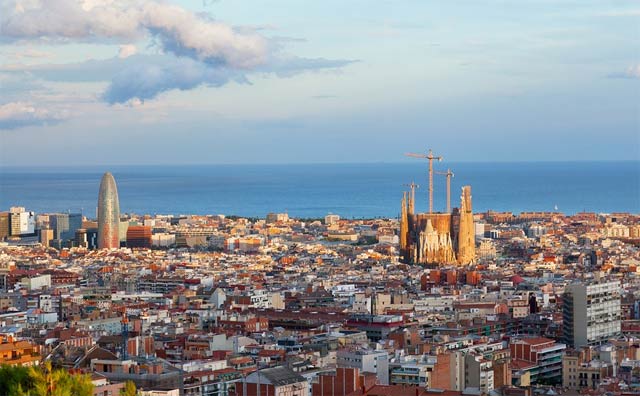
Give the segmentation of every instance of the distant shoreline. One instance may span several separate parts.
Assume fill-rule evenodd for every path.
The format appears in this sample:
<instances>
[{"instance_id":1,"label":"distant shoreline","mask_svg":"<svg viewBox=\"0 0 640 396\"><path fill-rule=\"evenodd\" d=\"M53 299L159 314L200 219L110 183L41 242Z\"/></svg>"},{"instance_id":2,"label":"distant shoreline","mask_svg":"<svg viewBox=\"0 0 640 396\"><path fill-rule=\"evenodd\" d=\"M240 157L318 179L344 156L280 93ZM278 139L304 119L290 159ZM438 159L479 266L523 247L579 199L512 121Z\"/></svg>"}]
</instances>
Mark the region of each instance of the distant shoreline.
<instances>
[{"instance_id":1,"label":"distant shoreline","mask_svg":"<svg viewBox=\"0 0 640 396\"><path fill-rule=\"evenodd\" d=\"M281 163L277 162L271 163L198 163L190 164L186 163L168 164L98 164L86 165L82 164L64 165L49 165L45 164L33 165L6 165L0 164L0 172L5 171L52 171L61 170L85 170L88 172L111 169L175 167L179 168L194 167L245 167L268 166L280 167L311 166L378 166L382 165L397 166L403 166L411 164L418 166L423 162L412 160L414 161L376 162L304 162ZM544 165L571 164L595 164L636 163L640 167L640 160L634 159L625 159L621 160L566 160L532 161L445 161L438 163L439 168L450 167L459 164L497 165L520 164L535 164Z\"/></svg>"}]
</instances>

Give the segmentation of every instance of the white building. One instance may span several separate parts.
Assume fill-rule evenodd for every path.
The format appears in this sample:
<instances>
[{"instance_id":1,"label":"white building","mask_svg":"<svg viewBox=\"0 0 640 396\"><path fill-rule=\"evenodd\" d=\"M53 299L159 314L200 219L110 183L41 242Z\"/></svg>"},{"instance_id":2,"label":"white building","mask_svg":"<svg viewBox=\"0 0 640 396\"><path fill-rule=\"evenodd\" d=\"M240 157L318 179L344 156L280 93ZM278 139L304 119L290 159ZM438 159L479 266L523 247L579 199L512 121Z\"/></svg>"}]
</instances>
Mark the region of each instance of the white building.
<instances>
[{"instance_id":1,"label":"white building","mask_svg":"<svg viewBox=\"0 0 640 396\"><path fill-rule=\"evenodd\" d=\"M26 211L24 207L10 207L10 234L14 236L33 235L35 232L36 220L36 216L34 212Z\"/></svg>"},{"instance_id":2,"label":"white building","mask_svg":"<svg viewBox=\"0 0 640 396\"><path fill-rule=\"evenodd\" d=\"M431 378L431 374L437 362L437 358L434 356L423 355L421 356L417 355L405 356L400 355L393 359L390 365L390 384L395 385L419 386L425 388L430 386Z\"/></svg>"},{"instance_id":3,"label":"white building","mask_svg":"<svg viewBox=\"0 0 640 396\"><path fill-rule=\"evenodd\" d=\"M563 329L565 341L568 345L574 348L590 345L599 345L607 342L610 338L619 336L621 332L621 305L620 292L621 286L619 281L609 281L598 283L587 284L581 283L574 283L567 286L563 297Z\"/></svg>"},{"instance_id":4,"label":"white building","mask_svg":"<svg viewBox=\"0 0 640 396\"><path fill-rule=\"evenodd\" d=\"M324 221L326 225L331 225L336 223L340 220L340 216L338 215L333 214L329 214L325 216Z\"/></svg>"},{"instance_id":5,"label":"white building","mask_svg":"<svg viewBox=\"0 0 640 396\"><path fill-rule=\"evenodd\" d=\"M375 373L381 385L389 385L389 356L387 352L383 350L375 350L363 349L351 350L346 349L337 351L337 367L357 368L362 372Z\"/></svg>"},{"instance_id":6,"label":"white building","mask_svg":"<svg viewBox=\"0 0 640 396\"><path fill-rule=\"evenodd\" d=\"M176 241L176 236L172 234L164 233L158 233L152 235L152 246L157 247L166 247L174 245Z\"/></svg>"},{"instance_id":7,"label":"white building","mask_svg":"<svg viewBox=\"0 0 640 396\"><path fill-rule=\"evenodd\" d=\"M603 229L603 234L607 237L611 237L628 238L630 235L630 230L628 226L621 224L616 223L612 223Z\"/></svg>"},{"instance_id":8,"label":"white building","mask_svg":"<svg viewBox=\"0 0 640 396\"><path fill-rule=\"evenodd\" d=\"M30 291L42 289L51 287L51 275L47 274L36 276L29 278L26 277L22 278L20 283Z\"/></svg>"}]
</instances>

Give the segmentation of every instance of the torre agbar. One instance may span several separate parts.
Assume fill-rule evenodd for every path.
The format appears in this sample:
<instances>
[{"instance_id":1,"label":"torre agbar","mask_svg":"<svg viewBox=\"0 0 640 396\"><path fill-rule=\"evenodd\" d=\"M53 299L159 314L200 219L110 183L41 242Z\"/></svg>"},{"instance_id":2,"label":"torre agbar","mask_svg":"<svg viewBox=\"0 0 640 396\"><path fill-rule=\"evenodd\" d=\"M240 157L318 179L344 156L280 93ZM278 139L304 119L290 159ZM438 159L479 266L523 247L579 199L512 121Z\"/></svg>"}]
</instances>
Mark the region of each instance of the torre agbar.
<instances>
[{"instance_id":1,"label":"torre agbar","mask_svg":"<svg viewBox=\"0 0 640 396\"><path fill-rule=\"evenodd\" d=\"M119 220L120 215L119 202L117 188L115 180L112 174L108 172L103 175L101 180L98 201L98 248L117 248L120 246L119 233Z\"/></svg>"}]
</instances>

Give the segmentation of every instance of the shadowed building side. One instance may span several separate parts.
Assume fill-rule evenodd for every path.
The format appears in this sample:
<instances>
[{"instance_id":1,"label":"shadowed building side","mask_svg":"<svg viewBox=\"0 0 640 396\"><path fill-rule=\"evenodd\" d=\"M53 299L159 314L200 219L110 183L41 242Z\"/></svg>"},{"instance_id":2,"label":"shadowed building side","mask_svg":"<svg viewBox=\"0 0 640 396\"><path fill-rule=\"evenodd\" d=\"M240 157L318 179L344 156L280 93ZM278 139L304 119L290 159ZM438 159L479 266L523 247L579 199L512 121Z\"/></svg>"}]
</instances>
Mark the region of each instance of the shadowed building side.
<instances>
[{"instance_id":1,"label":"shadowed building side","mask_svg":"<svg viewBox=\"0 0 640 396\"><path fill-rule=\"evenodd\" d=\"M103 175L100 186L98 201L98 249L109 248L117 248L120 246L119 233L120 212L118 195L116 183L111 173L108 172Z\"/></svg>"}]
</instances>

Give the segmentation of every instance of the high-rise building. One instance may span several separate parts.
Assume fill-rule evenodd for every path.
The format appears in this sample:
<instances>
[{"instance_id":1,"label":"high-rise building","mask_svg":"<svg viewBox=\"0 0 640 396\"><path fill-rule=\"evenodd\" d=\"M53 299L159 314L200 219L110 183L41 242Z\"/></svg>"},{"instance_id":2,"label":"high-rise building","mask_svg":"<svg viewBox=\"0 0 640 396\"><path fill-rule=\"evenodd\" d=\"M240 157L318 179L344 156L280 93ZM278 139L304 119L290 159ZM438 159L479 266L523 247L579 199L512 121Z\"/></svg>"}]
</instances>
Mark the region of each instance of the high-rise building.
<instances>
[{"instance_id":1,"label":"high-rise building","mask_svg":"<svg viewBox=\"0 0 640 396\"><path fill-rule=\"evenodd\" d=\"M136 248L151 248L152 242L152 232L151 227L147 226L129 226L127 232L126 237L126 241L127 247Z\"/></svg>"},{"instance_id":2,"label":"high-rise building","mask_svg":"<svg viewBox=\"0 0 640 396\"><path fill-rule=\"evenodd\" d=\"M88 246L87 234L87 230L82 228L80 228L75 231L74 244L74 246L87 248Z\"/></svg>"},{"instance_id":3,"label":"high-rise building","mask_svg":"<svg viewBox=\"0 0 640 396\"><path fill-rule=\"evenodd\" d=\"M40 242L43 246L48 247L50 246L50 241L54 239L54 231L50 229L46 228L44 228L40 230Z\"/></svg>"},{"instance_id":4,"label":"high-rise building","mask_svg":"<svg viewBox=\"0 0 640 396\"><path fill-rule=\"evenodd\" d=\"M35 213L30 211L26 211L24 207L11 207L9 217L10 215L10 235L18 237L23 236L31 235L35 235L35 223L36 225Z\"/></svg>"},{"instance_id":5,"label":"high-rise building","mask_svg":"<svg viewBox=\"0 0 640 396\"><path fill-rule=\"evenodd\" d=\"M621 288L620 281L608 281L596 283L574 283L567 286L562 299L563 307L563 333L565 342L571 347L576 348L591 345L600 345L621 334L621 300L619 292Z\"/></svg>"},{"instance_id":6,"label":"high-rise building","mask_svg":"<svg viewBox=\"0 0 640 396\"><path fill-rule=\"evenodd\" d=\"M7 238L10 234L10 213L8 212L0 212L0 241L1 241Z\"/></svg>"},{"instance_id":7,"label":"high-rise building","mask_svg":"<svg viewBox=\"0 0 640 396\"><path fill-rule=\"evenodd\" d=\"M120 245L119 231L120 221L120 212L117 188L115 180L111 173L108 172L103 175L100 186L98 201L98 249L109 248L118 248Z\"/></svg>"},{"instance_id":8,"label":"high-rise building","mask_svg":"<svg viewBox=\"0 0 640 396\"><path fill-rule=\"evenodd\" d=\"M82 214L78 213L70 214L62 213L49 214L49 223L50 227L54 232L54 238L65 241L74 239L76 230L82 228Z\"/></svg>"},{"instance_id":9,"label":"high-rise building","mask_svg":"<svg viewBox=\"0 0 640 396\"><path fill-rule=\"evenodd\" d=\"M98 232L97 228L89 228L84 230L86 230L87 249L97 249L98 245Z\"/></svg>"}]
</instances>

